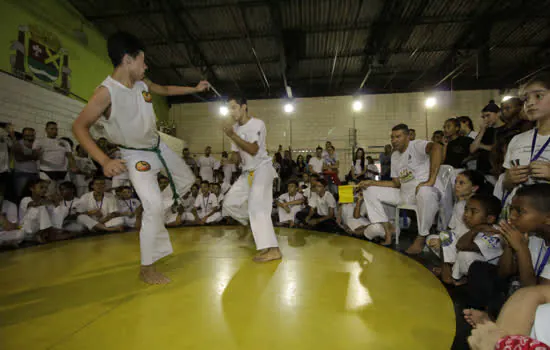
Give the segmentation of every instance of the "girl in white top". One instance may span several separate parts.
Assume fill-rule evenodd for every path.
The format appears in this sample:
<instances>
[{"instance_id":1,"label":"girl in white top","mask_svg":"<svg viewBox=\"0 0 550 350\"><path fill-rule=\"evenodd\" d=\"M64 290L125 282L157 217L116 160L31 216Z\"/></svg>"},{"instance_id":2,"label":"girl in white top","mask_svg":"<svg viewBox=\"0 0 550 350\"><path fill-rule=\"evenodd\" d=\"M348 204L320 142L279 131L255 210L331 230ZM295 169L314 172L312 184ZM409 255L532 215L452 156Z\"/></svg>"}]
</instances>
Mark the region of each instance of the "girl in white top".
<instances>
[{"instance_id":1,"label":"girl in white top","mask_svg":"<svg viewBox=\"0 0 550 350\"><path fill-rule=\"evenodd\" d=\"M144 46L134 35L119 32L110 36L107 41L109 55L115 68L112 75L107 77L92 97L73 125L73 132L80 143L95 160L101 165L106 176L110 177L118 175L127 170L133 186L143 204L143 215L140 233L141 266L140 276L145 283L158 284L168 283L169 279L157 271L152 264L173 252L168 232L164 225L164 209L162 203L163 199L157 180L157 174L164 168L171 173L174 200L188 192L194 182L194 175L185 162L164 143L160 141L150 91L163 96L188 94L201 92L208 88L208 82L202 81L195 87L161 86L144 79L147 66L145 62ZM109 158L95 143L90 135L89 128L101 118L109 140L121 147L122 160Z\"/></svg>"},{"instance_id":2,"label":"girl in white top","mask_svg":"<svg viewBox=\"0 0 550 350\"><path fill-rule=\"evenodd\" d=\"M456 260L458 252L456 246L457 241L470 230L463 220L465 206L468 199L478 192L485 184L485 179L482 173L470 170L467 170L457 175L455 185L455 197L458 199L453 208L452 216L448 225L448 230L442 231L436 235L429 235L427 238L427 245L436 255L442 259L441 267L436 267L431 270L440 277L443 282L449 284L453 282L451 277L452 267Z\"/></svg>"},{"instance_id":3,"label":"girl in white top","mask_svg":"<svg viewBox=\"0 0 550 350\"><path fill-rule=\"evenodd\" d=\"M222 211L223 216L230 216L245 226L249 221L256 245L259 251L254 260L258 262L265 262L283 258L278 246L271 218L273 195L272 191L274 178L276 174L266 148L266 128L263 121L249 116L246 99L235 97L229 97L228 102L231 117L237 124L224 126L224 132L233 141L232 150L239 153L243 169L243 173L230 189L225 198Z\"/></svg>"},{"instance_id":4,"label":"girl in white top","mask_svg":"<svg viewBox=\"0 0 550 350\"><path fill-rule=\"evenodd\" d=\"M295 223L296 214L304 208L303 204L305 200L304 196L298 192L298 183L294 180L290 180L287 186L288 192L281 195L276 202L278 210L279 223L283 225L289 225L289 227L294 227Z\"/></svg>"}]
</instances>

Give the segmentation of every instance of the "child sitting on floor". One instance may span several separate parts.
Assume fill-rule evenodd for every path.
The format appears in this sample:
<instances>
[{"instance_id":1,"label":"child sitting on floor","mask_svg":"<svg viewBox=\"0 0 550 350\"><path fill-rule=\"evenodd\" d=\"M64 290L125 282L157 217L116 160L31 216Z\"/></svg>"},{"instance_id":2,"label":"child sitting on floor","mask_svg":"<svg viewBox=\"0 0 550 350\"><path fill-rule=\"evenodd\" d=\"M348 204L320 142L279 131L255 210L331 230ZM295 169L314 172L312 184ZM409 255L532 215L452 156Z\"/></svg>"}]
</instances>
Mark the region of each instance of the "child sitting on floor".
<instances>
[{"instance_id":1,"label":"child sitting on floor","mask_svg":"<svg viewBox=\"0 0 550 350\"><path fill-rule=\"evenodd\" d=\"M337 221L346 232L354 236L362 237L369 222L366 217L367 213L362 191L360 190L355 191L354 199L354 203L343 203L339 205L339 212Z\"/></svg>"},{"instance_id":2,"label":"child sitting on floor","mask_svg":"<svg viewBox=\"0 0 550 350\"><path fill-rule=\"evenodd\" d=\"M78 216L77 221L87 227L89 231L124 232L124 219L120 215L117 200L113 194L106 192L106 180L102 177L95 177L91 183L93 191L85 194L79 199L79 209L82 213Z\"/></svg>"},{"instance_id":3,"label":"child sitting on floor","mask_svg":"<svg viewBox=\"0 0 550 350\"><path fill-rule=\"evenodd\" d=\"M469 229L463 221L464 210L467 200L479 191L485 185L485 179L483 174L472 170L468 170L457 175L455 185L455 197L458 199L453 208L453 212L448 226L448 230L442 231L437 235L430 235L427 239L427 244L436 255L442 259L442 266L434 268L433 271L436 275L440 275L441 279L444 283L451 284L453 281L451 275L451 268L456 260L457 252L456 243Z\"/></svg>"},{"instance_id":4,"label":"child sitting on floor","mask_svg":"<svg viewBox=\"0 0 550 350\"><path fill-rule=\"evenodd\" d=\"M0 246L4 245L8 245L16 247L22 242L25 236L23 230L18 227L18 223L17 206L13 203L9 201L4 198L4 186L0 186Z\"/></svg>"},{"instance_id":5,"label":"child sitting on floor","mask_svg":"<svg viewBox=\"0 0 550 350\"><path fill-rule=\"evenodd\" d=\"M466 283L466 278L470 265L475 261L484 261L494 264L498 264L498 259L502 254L501 236L497 226L495 226L501 209L501 204L497 197L490 195L484 195L478 194L471 197L467 202L464 211L463 221L470 230L458 239L456 246L458 253L452 269L452 276L455 285L460 285Z\"/></svg>"},{"instance_id":6,"label":"child sitting on floor","mask_svg":"<svg viewBox=\"0 0 550 350\"><path fill-rule=\"evenodd\" d=\"M303 204L305 200L304 196L298 192L298 183L294 180L290 180L287 186L288 192L283 194L276 200L276 204L278 208L278 220L281 225L287 225L290 227L294 227L296 214L304 208Z\"/></svg>"},{"instance_id":7,"label":"child sitting on floor","mask_svg":"<svg viewBox=\"0 0 550 350\"><path fill-rule=\"evenodd\" d=\"M124 185L119 187L117 193L118 205L120 212L121 217L124 219L124 226L133 229L136 227L136 215L138 210L141 206L141 202L136 198L133 197L133 192L132 187Z\"/></svg>"},{"instance_id":8,"label":"child sitting on floor","mask_svg":"<svg viewBox=\"0 0 550 350\"><path fill-rule=\"evenodd\" d=\"M219 222L222 218L221 213L217 211L218 207L218 203L216 195L210 192L210 183L207 181L203 181L201 185L201 192L197 197L195 203L195 208L193 209L193 213L195 221L194 223L200 225L210 224Z\"/></svg>"},{"instance_id":9,"label":"child sitting on floor","mask_svg":"<svg viewBox=\"0 0 550 350\"><path fill-rule=\"evenodd\" d=\"M53 223L55 227L64 229L71 232L80 233L84 233L87 229L84 225L77 222L77 219L80 211L79 199L76 195L78 188L71 182L68 181L61 183L59 187L60 197L54 210L56 221Z\"/></svg>"},{"instance_id":10,"label":"child sitting on floor","mask_svg":"<svg viewBox=\"0 0 550 350\"><path fill-rule=\"evenodd\" d=\"M333 233L342 231L338 224L336 222L336 213L337 203L332 194L327 189L327 183L324 179L320 179L315 185L316 195L312 197L309 203L309 212L305 218L303 210L297 214L298 219L305 222L306 226L314 230Z\"/></svg>"}]
</instances>

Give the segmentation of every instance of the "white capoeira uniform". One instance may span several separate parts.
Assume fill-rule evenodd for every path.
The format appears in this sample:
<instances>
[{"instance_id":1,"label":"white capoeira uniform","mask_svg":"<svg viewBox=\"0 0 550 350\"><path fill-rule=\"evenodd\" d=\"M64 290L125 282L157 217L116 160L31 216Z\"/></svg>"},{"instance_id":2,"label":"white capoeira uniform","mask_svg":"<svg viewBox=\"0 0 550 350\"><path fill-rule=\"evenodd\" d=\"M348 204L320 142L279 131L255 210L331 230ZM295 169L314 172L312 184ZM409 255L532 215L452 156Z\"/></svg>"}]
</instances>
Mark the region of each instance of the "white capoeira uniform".
<instances>
[{"instance_id":1,"label":"white capoeira uniform","mask_svg":"<svg viewBox=\"0 0 550 350\"><path fill-rule=\"evenodd\" d=\"M78 169L87 174L74 174L73 181L76 187L77 191L76 196L79 197L86 193L90 191L89 186L92 179L93 175L85 175L88 174L93 174L97 169L95 165L91 159L87 157L82 157L74 156L75 162Z\"/></svg>"},{"instance_id":2,"label":"white capoeira uniform","mask_svg":"<svg viewBox=\"0 0 550 350\"><path fill-rule=\"evenodd\" d=\"M6 244L11 244L16 245L22 242L25 238L25 234L22 229L18 229L7 231L3 228L0 228L0 246ZM0 211L10 223L15 224L19 222L18 218L17 207L15 204L6 200L1 201Z\"/></svg>"},{"instance_id":3,"label":"white capoeira uniform","mask_svg":"<svg viewBox=\"0 0 550 350\"><path fill-rule=\"evenodd\" d=\"M121 146L121 158L125 160L131 182L142 203L143 209L142 223L140 235L141 265L150 265L173 252L168 232L164 225L164 213L163 198L157 180L157 174L164 168L172 179L171 186L174 186L176 194L172 193L174 197L180 198L188 192L195 181L195 177L190 169L183 159L160 140L156 125L156 119L147 85L142 81L137 81L131 89L109 77L101 84L108 89L111 97L111 114L108 120L103 120L103 125L110 141Z\"/></svg>"},{"instance_id":4,"label":"white capoeira uniform","mask_svg":"<svg viewBox=\"0 0 550 350\"><path fill-rule=\"evenodd\" d=\"M399 204L413 204L417 205L419 217L419 230L418 234L422 236L427 236L434 222L435 218L440 206L441 193L437 186L429 187L424 186L420 188L417 194L415 194L417 185L428 180L430 173L430 158L425 149L429 142L422 140L412 140L409 144L406 150L402 153L396 151L392 154L391 163L391 177L400 179L401 186L399 189L395 188L371 186L364 191L364 198L367 210L369 221L373 224L388 222L389 220L383 205L384 204L395 206Z\"/></svg>"},{"instance_id":5,"label":"white capoeira uniform","mask_svg":"<svg viewBox=\"0 0 550 350\"><path fill-rule=\"evenodd\" d=\"M81 213L77 218L77 222L85 226L88 230L92 230L100 222L95 218L83 213L90 211L99 209L102 213L102 218L112 213L120 211L115 196L110 193L104 193L103 199L97 202L93 195L93 192L88 192L80 198L78 208ZM116 217L102 224L108 227L124 226L124 217Z\"/></svg>"},{"instance_id":6,"label":"white capoeira uniform","mask_svg":"<svg viewBox=\"0 0 550 350\"><path fill-rule=\"evenodd\" d=\"M215 194L210 192L206 195L201 192L197 197L194 205L198 215L200 219L202 219L218 207L218 202L217 198ZM208 217L206 221L207 224L219 222L222 218L221 213L217 212Z\"/></svg>"},{"instance_id":7,"label":"white capoeira uniform","mask_svg":"<svg viewBox=\"0 0 550 350\"><path fill-rule=\"evenodd\" d=\"M200 169L199 174L203 181L207 181L210 183L214 182L214 170L218 169L220 165L216 159L211 156L205 157L207 156L201 156L197 163Z\"/></svg>"},{"instance_id":8,"label":"white capoeira uniform","mask_svg":"<svg viewBox=\"0 0 550 350\"><path fill-rule=\"evenodd\" d=\"M366 207L363 200L360 209L360 217L355 219L354 213L355 211L356 203L348 203L342 204L342 221L343 225L347 226L350 230L354 231L359 228L368 226L370 223L366 217L367 214ZM367 236L366 236L368 239L373 239Z\"/></svg>"},{"instance_id":9,"label":"white capoeira uniform","mask_svg":"<svg viewBox=\"0 0 550 350\"><path fill-rule=\"evenodd\" d=\"M467 275L470 265L476 261L483 261L488 262L494 265L498 264L499 257L502 255L503 251L501 243L502 239L500 235L489 235L480 231L474 240L474 244L479 248L480 252L463 251L459 251L452 269L452 276L456 281L462 277Z\"/></svg>"},{"instance_id":10,"label":"white capoeira uniform","mask_svg":"<svg viewBox=\"0 0 550 350\"><path fill-rule=\"evenodd\" d=\"M288 221L294 222L297 213L304 209L304 204L294 204L289 206L290 212L288 212L284 209L280 207L277 208L278 215L280 223L290 222ZM292 202L294 201L306 199L302 194L298 192L292 196L287 192L278 197L278 201L282 203Z\"/></svg>"},{"instance_id":11,"label":"white capoeira uniform","mask_svg":"<svg viewBox=\"0 0 550 350\"><path fill-rule=\"evenodd\" d=\"M142 204L137 198L132 198L128 199L118 199L118 207L121 213L131 212L134 216L121 216L124 220L124 224L126 227L135 228L136 226L136 217L135 212L138 207Z\"/></svg>"},{"instance_id":12,"label":"white capoeira uniform","mask_svg":"<svg viewBox=\"0 0 550 350\"><path fill-rule=\"evenodd\" d=\"M128 171L123 172L123 173L116 175L112 177L112 183L111 188L115 189L121 186L130 186L131 184ZM118 150L114 152L113 157L115 159L122 159L120 150Z\"/></svg>"},{"instance_id":13,"label":"white capoeira uniform","mask_svg":"<svg viewBox=\"0 0 550 350\"><path fill-rule=\"evenodd\" d=\"M83 224L78 222L78 219L66 221L65 219L70 215L77 215L82 212L79 198L75 197L71 200L62 200L57 207L53 208L54 218L55 218L52 223L54 227L72 232L83 232L87 230L87 227Z\"/></svg>"},{"instance_id":14,"label":"white capoeira uniform","mask_svg":"<svg viewBox=\"0 0 550 350\"><path fill-rule=\"evenodd\" d=\"M457 253L456 245L458 241L463 235L469 231L469 229L464 222L463 219L464 212L467 201L466 200L462 200L455 203L450 221L448 226L448 230L441 231L436 235L428 235L426 242L427 246L431 239L439 239L441 243L441 250L434 250L430 248L438 257L443 253L442 259L444 263L454 263L457 257Z\"/></svg>"},{"instance_id":15,"label":"white capoeira uniform","mask_svg":"<svg viewBox=\"0 0 550 350\"><path fill-rule=\"evenodd\" d=\"M28 207L28 204L34 200L30 197L26 197L21 200L19 210L19 221L25 234L25 240L33 240L36 233L39 231L54 227L54 223L60 222L53 216L54 210L52 205L33 207Z\"/></svg>"},{"instance_id":16,"label":"white capoeira uniform","mask_svg":"<svg viewBox=\"0 0 550 350\"><path fill-rule=\"evenodd\" d=\"M244 125L234 124L234 131L243 140L250 143L257 143L259 148L255 156L240 149L232 143L232 151L239 151L244 171L225 196L222 212L222 216L230 216L245 226L249 221L257 249L260 250L272 247L278 247L278 244L271 217L273 197L272 193L273 183L276 172L272 165L272 161L266 150L266 129L263 120L252 118Z\"/></svg>"}]
</instances>

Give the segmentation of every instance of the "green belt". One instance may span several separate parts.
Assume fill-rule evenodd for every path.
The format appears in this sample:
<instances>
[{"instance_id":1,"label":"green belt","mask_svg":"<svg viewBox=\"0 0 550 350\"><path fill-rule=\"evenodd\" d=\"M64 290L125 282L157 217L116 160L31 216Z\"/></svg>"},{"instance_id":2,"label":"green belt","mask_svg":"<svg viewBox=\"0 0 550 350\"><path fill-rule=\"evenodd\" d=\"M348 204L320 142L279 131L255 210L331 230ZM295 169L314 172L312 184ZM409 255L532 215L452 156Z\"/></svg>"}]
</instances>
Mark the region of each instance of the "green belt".
<instances>
[{"instance_id":1,"label":"green belt","mask_svg":"<svg viewBox=\"0 0 550 350\"><path fill-rule=\"evenodd\" d=\"M166 161L162 155L159 147L160 143L160 135L157 141L157 146L149 148L136 148L119 145L119 147L124 149L142 151L151 152L155 153L161 162L167 173L167 176L169 180L170 186L173 192L173 200L176 202L180 201L177 193L175 184L172 177L171 173L167 165Z\"/></svg>"}]
</instances>

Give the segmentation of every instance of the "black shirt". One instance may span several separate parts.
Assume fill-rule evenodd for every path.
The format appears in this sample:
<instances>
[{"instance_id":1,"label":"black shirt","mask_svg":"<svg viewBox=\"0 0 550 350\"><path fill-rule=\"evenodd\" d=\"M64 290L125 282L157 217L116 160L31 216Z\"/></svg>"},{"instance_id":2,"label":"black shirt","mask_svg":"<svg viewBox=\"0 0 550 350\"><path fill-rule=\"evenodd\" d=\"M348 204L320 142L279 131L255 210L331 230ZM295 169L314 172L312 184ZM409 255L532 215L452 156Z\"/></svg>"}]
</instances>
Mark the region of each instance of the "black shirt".
<instances>
[{"instance_id":1,"label":"black shirt","mask_svg":"<svg viewBox=\"0 0 550 350\"><path fill-rule=\"evenodd\" d=\"M470 155L470 144L474 141L470 137L460 136L453 140L448 143L446 153L445 160L444 164L453 166L455 168L462 168L464 159Z\"/></svg>"},{"instance_id":2,"label":"black shirt","mask_svg":"<svg viewBox=\"0 0 550 350\"><path fill-rule=\"evenodd\" d=\"M484 174L491 174L490 152L485 150L480 149L478 150L477 165L477 170ZM486 146L492 146L496 144L496 141L499 135L505 128L504 124L503 126L496 128L491 127L486 130L482 138L481 143Z\"/></svg>"}]
</instances>

